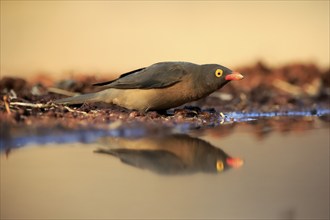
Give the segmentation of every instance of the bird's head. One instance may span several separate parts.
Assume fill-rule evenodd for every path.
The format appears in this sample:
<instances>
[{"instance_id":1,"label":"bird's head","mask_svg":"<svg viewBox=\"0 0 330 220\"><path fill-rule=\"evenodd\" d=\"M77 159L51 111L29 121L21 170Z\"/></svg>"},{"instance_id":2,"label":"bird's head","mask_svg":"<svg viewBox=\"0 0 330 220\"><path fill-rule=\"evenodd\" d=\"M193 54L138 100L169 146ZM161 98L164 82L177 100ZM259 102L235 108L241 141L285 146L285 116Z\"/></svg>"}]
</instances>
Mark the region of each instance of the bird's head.
<instances>
[{"instance_id":1,"label":"bird's head","mask_svg":"<svg viewBox=\"0 0 330 220\"><path fill-rule=\"evenodd\" d=\"M219 89L229 82L233 80L240 80L244 78L242 74L233 71L223 66L216 64L207 64L201 66L201 71L203 79L200 80L202 80L206 83L205 85L209 87L211 89L215 90Z\"/></svg>"},{"instance_id":2,"label":"bird's head","mask_svg":"<svg viewBox=\"0 0 330 220\"><path fill-rule=\"evenodd\" d=\"M226 169L231 168L240 168L244 163L244 161L242 159L238 158L227 157L225 160L221 159L219 159L216 161L216 165L215 165L217 172L221 172Z\"/></svg>"}]
</instances>

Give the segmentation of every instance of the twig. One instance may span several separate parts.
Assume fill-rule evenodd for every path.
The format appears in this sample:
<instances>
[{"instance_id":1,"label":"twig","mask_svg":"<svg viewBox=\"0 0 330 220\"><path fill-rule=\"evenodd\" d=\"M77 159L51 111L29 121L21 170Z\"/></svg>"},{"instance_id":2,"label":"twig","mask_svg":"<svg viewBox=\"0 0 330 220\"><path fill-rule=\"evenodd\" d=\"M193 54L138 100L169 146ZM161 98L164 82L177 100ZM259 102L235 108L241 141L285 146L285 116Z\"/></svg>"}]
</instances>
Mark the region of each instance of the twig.
<instances>
[{"instance_id":1,"label":"twig","mask_svg":"<svg viewBox=\"0 0 330 220\"><path fill-rule=\"evenodd\" d=\"M225 115L221 112L218 114L222 117L221 118L220 124L223 124L225 121Z\"/></svg>"},{"instance_id":2,"label":"twig","mask_svg":"<svg viewBox=\"0 0 330 220\"><path fill-rule=\"evenodd\" d=\"M75 96L81 94L79 93L72 92L65 90L53 87L50 87L49 89L48 87L48 91L54 93L63 95L68 96Z\"/></svg>"},{"instance_id":3,"label":"twig","mask_svg":"<svg viewBox=\"0 0 330 220\"><path fill-rule=\"evenodd\" d=\"M31 103L15 102L11 102L8 104L15 106L22 106L36 108L46 108L53 107L53 106L57 107L57 105L53 103L45 103L47 104L39 103ZM71 108L70 108L67 106L63 106L64 108L70 112L74 112L86 115L88 115L88 113L83 111L75 110ZM9 106L8 107L9 109Z\"/></svg>"},{"instance_id":4,"label":"twig","mask_svg":"<svg viewBox=\"0 0 330 220\"><path fill-rule=\"evenodd\" d=\"M9 98L12 99L16 99L17 98L17 94L16 93L13 89L11 89L9 94Z\"/></svg>"},{"instance_id":5,"label":"twig","mask_svg":"<svg viewBox=\"0 0 330 220\"><path fill-rule=\"evenodd\" d=\"M11 111L8 103L9 103L7 95L4 95L3 98L6 110L9 115L11 114Z\"/></svg>"},{"instance_id":6,"label":"twig","mask_svg":"<svg viewBox=\"0 0 330 220\"><path fill-rule=\"evenodd\" d=\"M53 106L55 105L51 103L52 104L34 103L36 104L32 103L16 102L11 102L8 104L15 106L22 106L36 108L47 108Z\"/></svg>"},{"instance_id":7,"label":"twig","mask_svg":"<svg viewBox=\"0 0 330 220\"><path fill-rule=\"evenodd\" d=\"M297 86L291 84L285 81L279 79L275 79L273 83L274 86L284 91L293 95L298 96L302 94L303 92L301 88Z\"/></svg>"},{"instance_id":8,"label":"twig","mask_svg":"<svg viewBox=\"0 0 330 220\"><path fill-rule=\"evenodd\" d=\"M68 110L70 112L74 112L86 115L88 115L88 113L83 111L76 110L72 109L67 106L64 106L64 108Z\"/></svg>"}]
</instances>

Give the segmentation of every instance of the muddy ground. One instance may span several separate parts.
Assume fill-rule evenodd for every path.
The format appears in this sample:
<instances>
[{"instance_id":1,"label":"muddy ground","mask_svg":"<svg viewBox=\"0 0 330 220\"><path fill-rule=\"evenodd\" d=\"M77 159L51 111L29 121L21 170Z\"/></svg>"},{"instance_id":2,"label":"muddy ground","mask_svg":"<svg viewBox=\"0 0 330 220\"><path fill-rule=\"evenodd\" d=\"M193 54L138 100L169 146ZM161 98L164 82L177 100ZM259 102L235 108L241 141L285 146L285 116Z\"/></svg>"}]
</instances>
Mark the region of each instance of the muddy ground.
<instances>
[{"instance_id":1,"label":"muddy ground","mask_svg":"<svg viewBox=\"0 0 330 220\"><path fill-rule=\"evenodd\" d=\"M214 126L229 120L235 120L227 117L227 113L233 112L248 113L284 113L295 111L303 111L315 116L323 109L330 109L329 99L330 95L330 69L324 70L313 64L293 64L272 68L260 62L253 65L236 69L246 77L241 81L231 82L218 91L205 98L168 111L167 113L151 112L143 113L128 110L117 106L101 103L87 104L72 106L54 105L51 101L78 93L86 93L98 90L90 84L110 80L112 78L100 78L94 75L87 76L81 75L60 80L55 80L45 75L38 75L33 78L27 79L8 77L2 77L0 81L0 90L1 94L0 109L1 130L5 131L9 127L13 128L36 127L60 127L68 129L95 128L108 128L113 122L130 123L142 122L148 124L161 124L170 127L174 125L187 124L195 127ZM329 121L329 115L321 116L322 120Z\"/></svg>"}]
</instances>

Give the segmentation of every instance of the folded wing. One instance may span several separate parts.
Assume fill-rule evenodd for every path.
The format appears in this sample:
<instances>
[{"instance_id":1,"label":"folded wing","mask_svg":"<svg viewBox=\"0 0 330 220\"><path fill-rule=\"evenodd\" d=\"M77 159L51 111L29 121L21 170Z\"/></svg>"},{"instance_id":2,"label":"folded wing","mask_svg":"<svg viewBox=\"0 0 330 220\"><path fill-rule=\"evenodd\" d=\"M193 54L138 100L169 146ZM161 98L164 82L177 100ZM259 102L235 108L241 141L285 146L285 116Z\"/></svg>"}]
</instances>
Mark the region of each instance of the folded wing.
<instances>
[{"instance_id":1,"label":"folded wing","mask_svg":"<svg viewBox=\"0 0 330 220\"><path fill-rule=\"evenodd\" d=\"M166 62L162 63L158 63L150 66L146 68L142 68L123 74L115 80L101 83L93 84L97 86L102 86L105 90L106 88L127 89L148 89L168 87L173 85L181 81L186 72L182 65L175 63L169 63Z\"/></svg>"}]
</instances>

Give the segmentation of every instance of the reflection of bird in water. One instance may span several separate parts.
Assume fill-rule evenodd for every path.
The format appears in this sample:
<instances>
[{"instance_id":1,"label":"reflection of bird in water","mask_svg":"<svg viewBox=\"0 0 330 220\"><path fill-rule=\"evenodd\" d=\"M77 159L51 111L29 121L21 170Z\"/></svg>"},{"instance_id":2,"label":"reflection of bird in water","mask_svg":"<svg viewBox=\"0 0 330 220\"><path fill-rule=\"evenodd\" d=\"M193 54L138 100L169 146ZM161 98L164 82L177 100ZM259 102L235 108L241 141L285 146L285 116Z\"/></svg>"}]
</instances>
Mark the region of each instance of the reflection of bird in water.
<instances>
[{"instance_id":1,"label":"reflection of bird in water","mask_svg":"<svg viewBox=\"0 0 330 220\"><path fill-rule=\"evenodd\" d=\"M119 158L122 162L143 169L147 169L162 174L179 174L201 172L214 173L221 172L232 167L236 168L241 166L244 162L238 158L232 158L220 149L213 146L209 143L203 140L180 134L175 135L171 135L147 137L137 139L113 138L103 138L100 142L105 145L107 145L107 147L96 150L97 153L103 153L112 155Z\"/></svg>"}]
</instances>

